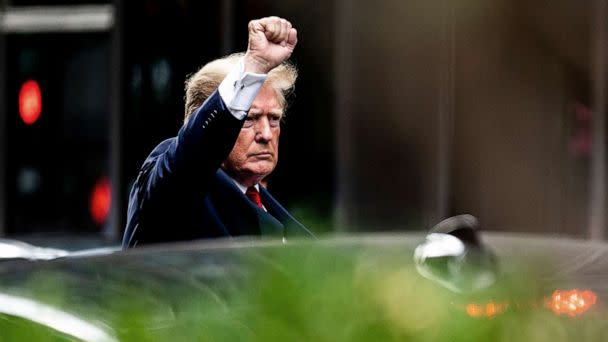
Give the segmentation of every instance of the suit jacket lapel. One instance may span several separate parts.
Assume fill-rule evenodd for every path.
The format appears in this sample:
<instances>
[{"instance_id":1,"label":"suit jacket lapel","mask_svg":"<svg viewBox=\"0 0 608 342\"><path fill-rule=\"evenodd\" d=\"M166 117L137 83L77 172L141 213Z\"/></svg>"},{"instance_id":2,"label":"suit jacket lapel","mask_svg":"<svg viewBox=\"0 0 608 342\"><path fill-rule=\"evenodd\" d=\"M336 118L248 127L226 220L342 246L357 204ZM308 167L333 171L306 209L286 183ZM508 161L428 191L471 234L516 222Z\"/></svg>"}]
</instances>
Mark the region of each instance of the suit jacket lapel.
<instances>
[{"instance_id":1,"label":"suit jacket lapel","mask_svg":"<svg viewBox=\"0 0 608 342\"><path fill-rule=\"evenodd\" d=\"M284 227L280 220L263 210L259 208L248 199L236 185L232 179L222 170L218 169L216 173L216 183L217 185L211 194L214 207L220 217L229 231L230 235L256 235L261 234L265 236L269 235L274 236L283 236ZM264 198L262 195L262 203L268 208L264 202Z\"/></svg>"},{"instance_id":2,"label":"suit jacket lapel","mask_svg":"<svg viewBox=\"0 0 608 342\"><path fill-rule=\"evenodd\" d=\"M284 228L284 236L299 236L314 237L314 235L293 217L264 187L260 186L260 193L262 202L270 214L283 224Z\"/></svg>"}]
</instances>

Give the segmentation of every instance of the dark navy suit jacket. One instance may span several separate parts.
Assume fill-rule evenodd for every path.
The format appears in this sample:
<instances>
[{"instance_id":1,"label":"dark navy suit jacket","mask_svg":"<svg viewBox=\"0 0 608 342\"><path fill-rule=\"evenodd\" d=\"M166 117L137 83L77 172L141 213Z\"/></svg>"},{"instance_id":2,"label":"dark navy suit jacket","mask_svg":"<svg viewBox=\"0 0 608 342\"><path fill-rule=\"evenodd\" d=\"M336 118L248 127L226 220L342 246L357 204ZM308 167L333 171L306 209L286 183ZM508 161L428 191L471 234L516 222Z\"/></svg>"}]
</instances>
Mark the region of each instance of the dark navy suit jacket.
<instances>
[{"instance_id":1,"label":"dark navy suit jacket","mask_svg":"<svg viewBox=\"0 0 608 342\"><path fill-rule=\"evenodd\" d=\"M127 224L123 239L123 248L150 243L245 235L266 235L282 237L297 236L314 236L305 227L294 219L270 194L266 189L260 186L260 195L267 212L252 203L220 167L234 145L243 123L231 114L216 90L190 118L175 137L164 141L157 146L144 162L130 193Z\"/></svg>"}]
</instances>

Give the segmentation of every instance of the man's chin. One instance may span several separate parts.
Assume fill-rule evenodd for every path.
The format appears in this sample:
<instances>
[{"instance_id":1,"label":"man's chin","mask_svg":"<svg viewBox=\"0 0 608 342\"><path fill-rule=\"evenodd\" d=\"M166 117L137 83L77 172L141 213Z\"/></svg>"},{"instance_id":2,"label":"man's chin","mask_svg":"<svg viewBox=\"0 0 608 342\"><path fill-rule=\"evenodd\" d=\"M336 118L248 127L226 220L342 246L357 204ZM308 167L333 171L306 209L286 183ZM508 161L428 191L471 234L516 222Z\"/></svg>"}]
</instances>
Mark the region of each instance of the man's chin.
<instances>
[{"instance_id":1,"label":"man's chin","mask_svg":"<svg viewBox=\"0 0 608 342\"><path fill-rule=\"evenodd\" d=\"M257 161L259 162L252 163L250 163L254 165L247 165L246 169L249 174L259 177L260 179L265 177L271 173L274 169L275 165L275 163L266 161Z\"/></svg>"}]
</instances>

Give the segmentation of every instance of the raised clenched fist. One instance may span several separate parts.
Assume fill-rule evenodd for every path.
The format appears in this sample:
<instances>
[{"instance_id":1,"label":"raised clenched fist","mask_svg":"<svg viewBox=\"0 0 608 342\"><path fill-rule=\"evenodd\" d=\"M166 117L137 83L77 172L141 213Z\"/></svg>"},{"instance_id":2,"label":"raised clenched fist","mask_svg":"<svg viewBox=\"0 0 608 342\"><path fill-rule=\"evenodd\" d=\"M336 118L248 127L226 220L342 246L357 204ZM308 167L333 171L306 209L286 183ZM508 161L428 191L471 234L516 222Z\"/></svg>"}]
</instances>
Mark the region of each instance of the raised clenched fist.
<instances>
[{"instance_id":1,"label":"raised clenched fist","mask_svg":"<svg viewBox=\"0 0 608 342\"><path fill-rule=\"evenodd\" d=\"M249 32L248 49L245 55L244 63L245 71L257 73L267 73L275 67L279 65L290 57L297 43L297 32L287 20L277 17L269 17L250 21L248 28Z\"/></svg>"}]
</instances>

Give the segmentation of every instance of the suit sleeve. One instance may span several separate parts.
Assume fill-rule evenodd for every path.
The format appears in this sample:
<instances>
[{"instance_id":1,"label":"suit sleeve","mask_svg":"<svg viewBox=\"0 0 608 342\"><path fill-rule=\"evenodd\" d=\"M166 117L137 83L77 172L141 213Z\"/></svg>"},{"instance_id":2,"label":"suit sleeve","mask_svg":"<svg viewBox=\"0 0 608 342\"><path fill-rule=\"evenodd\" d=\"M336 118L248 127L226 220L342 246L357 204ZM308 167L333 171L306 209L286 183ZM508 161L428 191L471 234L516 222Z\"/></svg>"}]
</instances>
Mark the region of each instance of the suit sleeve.
<instances>
[{"instance_id":1,"label":"suit sleeve","mask_svg":"<svg viewBox=\"0 0 608 342\"><path fill-rule=\"evenodd\" d=\"M243 121L236 118L231 114L216 90L207 100L189 119L180 130L176 138L171 143L164 153L160 154L155 161L149 177L146 190L148 196L152 195L156 184L176 175L183 179L184 186L197 186L195 184L212 177L220 165L230 152L239 134Z\"/></svg>"},{"instance_id":2,"label":"suit sleeve","mask_svg":"<svg viewBox=\"0 0 608 342\"><path fill-rule=\"evenodd\" d=\"M243 121L236 118L225 105L217 90L205 102L189 119L180 130L177 136L162 153L149 157L144 164L131 194L129 206L127 227L123 241L123 248L132 247L136 243L160 242L178 239L180 235L188 232L180 232L178 227L165 226L153 223L171 222L171 218L179 218L181 208L185 208L194 196L204 195L217 170L230 152L239 134Z\"/></svg>"}]
</instances>

